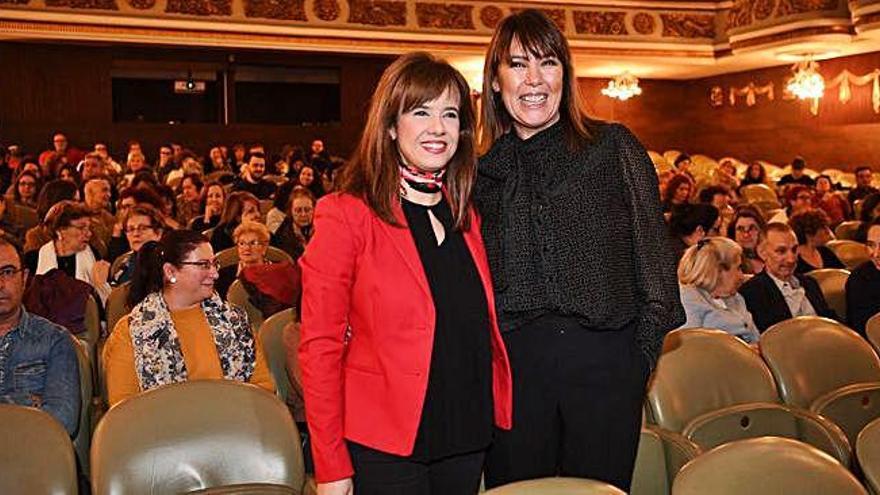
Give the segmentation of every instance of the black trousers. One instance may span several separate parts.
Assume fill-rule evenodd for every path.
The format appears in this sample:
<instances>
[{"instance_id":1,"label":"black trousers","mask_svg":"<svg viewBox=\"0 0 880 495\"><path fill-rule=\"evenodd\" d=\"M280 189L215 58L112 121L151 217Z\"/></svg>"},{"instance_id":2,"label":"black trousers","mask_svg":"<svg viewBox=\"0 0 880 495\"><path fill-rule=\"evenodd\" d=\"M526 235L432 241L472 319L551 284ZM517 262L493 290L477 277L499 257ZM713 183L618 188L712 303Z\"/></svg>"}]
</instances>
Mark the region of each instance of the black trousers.
<instances>
[{"instance_id":1,"label":"black trousers","mask_svg":"<svg viewBox=\"0 0 880 495\"><path fill-rule=\"evenodd\" d=\"M648 370L647 360L636 346L632 328L615 331L594 331L583 327L575 319L557 316L544 316L504 335L513 373L513 430L496 430L495 441L488 451L485 469L486 488L521 480L560 475L595 479L612 484L625 491L629 491L637 451Z\"/></svg>"},{"instance_id":2,"label":"black trousers","mask_svg":"<svg viewBox=\"0 0 880 495\"><path fill-rule=\"evenodd\" d=\"M485 452L481 451L452 456L431 462L416 462L403 457L385 453L349 441L348 446L355 473L353 481L355 495L476 495L480 487L481 471L485 457Z\"/></svg>"}]
</instances>

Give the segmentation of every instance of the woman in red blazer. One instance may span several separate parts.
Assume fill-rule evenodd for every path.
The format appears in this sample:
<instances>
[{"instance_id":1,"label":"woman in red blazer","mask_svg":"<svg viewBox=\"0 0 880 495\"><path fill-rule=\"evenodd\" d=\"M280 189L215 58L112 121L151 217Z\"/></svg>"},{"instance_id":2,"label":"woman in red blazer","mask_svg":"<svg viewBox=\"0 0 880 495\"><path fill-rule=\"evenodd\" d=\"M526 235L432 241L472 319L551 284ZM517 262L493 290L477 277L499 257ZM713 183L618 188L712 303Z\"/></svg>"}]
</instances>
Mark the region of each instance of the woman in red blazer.
<instances>
[{"instance_id":1,"label":"woman in red blazer","mask_svg":"<svg viewBox=\"0 0 880 495\"><path fill-rule=\"evenodd\" d=\"M471 495L478 491L485 449L491 442L493 424L508 430L511 426L511 378L509 364L496 322L491 280L478 222L470 200L475 173L474 120L467 83L453 67L423 52L402 56L384 72L373 98L366 127L357 151L342 175L340 191L319 200L314 221L315 233L301 261L303 282L301 342L299 349L307 422L311 436L319 494Z\"/></svg>"}]
</instances>

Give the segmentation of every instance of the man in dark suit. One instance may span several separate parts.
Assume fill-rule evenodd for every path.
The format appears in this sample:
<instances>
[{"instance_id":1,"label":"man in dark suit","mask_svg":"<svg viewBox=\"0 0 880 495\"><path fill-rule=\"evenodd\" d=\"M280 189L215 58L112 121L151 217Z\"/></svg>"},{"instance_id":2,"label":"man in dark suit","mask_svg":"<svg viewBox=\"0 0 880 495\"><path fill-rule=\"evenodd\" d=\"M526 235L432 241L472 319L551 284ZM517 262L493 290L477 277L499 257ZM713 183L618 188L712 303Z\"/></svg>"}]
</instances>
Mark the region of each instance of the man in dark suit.
<instances>
[{"instance_id":1,"label":"man in dark suit","mask_svg":"<svg viewBox=\"0 0 880 495\"><path fill-rule=\"evenodd\" d=\"M838 319L837 315L828 305L817 282L810 277L796 274L798 240L788 224L778 223L769 223L759 237L758 253L765 263L764 270L742 285L739 291L743 297L756 325L761 332L776 323L797 316L821 316Z\"/></svg>"}]
</instances>

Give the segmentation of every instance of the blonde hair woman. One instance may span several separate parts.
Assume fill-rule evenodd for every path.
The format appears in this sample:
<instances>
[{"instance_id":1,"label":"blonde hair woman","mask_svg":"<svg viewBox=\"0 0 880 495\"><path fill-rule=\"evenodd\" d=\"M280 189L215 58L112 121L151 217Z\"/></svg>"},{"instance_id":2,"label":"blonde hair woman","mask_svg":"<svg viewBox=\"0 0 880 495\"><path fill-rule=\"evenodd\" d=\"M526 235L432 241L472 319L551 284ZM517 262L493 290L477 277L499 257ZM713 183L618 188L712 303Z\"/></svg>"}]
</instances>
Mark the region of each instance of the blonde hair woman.
<instances>
[{"instance_id":1,"label":"blonde hair woman","mask_svg":"<svg viewBox=\"0 0 880 495\"><path fill-rule=\"evenodd\" d=\"M743 273L741 267L742 248L734 241L721 237L709 237L701 240L686 250L678 268L678 275L681 299L687 315L687 321L681 328L713 328L725 331L750 344L757 344L759 337L759 333L741 295L737 292L743 280Z\"/></svg>"}]
</instances>

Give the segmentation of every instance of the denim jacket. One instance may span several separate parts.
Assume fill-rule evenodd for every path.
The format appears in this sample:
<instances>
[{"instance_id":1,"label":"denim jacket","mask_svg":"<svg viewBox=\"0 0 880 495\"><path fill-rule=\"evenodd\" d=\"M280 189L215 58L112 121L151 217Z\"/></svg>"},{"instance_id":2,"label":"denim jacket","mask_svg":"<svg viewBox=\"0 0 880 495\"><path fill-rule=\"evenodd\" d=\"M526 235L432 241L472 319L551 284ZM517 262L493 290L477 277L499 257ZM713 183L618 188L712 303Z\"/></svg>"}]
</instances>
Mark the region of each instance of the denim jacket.
<instances>
[{"instance_id":1,"label":"denim jacket","mask_svg":"<svg viewBox=\"0 0 880 495\"><path fill-rule=\"evenodd\" d=\"M71 436L75 435L79 423L80 401L80 376L75 344L70 335L64 328L36 315L29 314L22 306L21 318L17 326L0 339L0 403L6 403L36 407L48 412L60 422Z\"/></svg>"}]
</instances>

